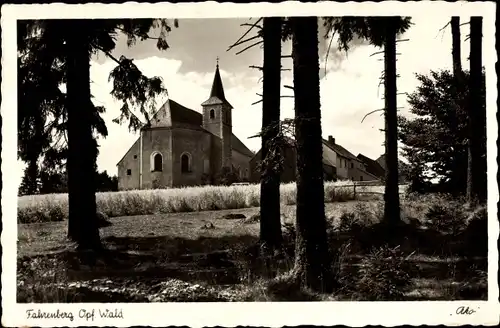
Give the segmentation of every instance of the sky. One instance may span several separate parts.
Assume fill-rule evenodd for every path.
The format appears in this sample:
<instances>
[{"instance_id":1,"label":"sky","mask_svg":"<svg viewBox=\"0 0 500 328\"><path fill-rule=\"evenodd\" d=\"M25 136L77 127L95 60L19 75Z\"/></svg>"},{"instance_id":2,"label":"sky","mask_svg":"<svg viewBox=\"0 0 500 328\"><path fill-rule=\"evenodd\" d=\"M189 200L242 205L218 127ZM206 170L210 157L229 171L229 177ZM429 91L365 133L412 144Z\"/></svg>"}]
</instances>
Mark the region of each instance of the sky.
<instances>
[{"instance_id":1,"label":"sky","mask_svg":"<svg viewBox=\"0 0 500 328\"><path fill-rule=\"evenodd\" d=\"M127 47L126 39L123 35L118 38L116 47L112 54L118 58L122 55L134 59L135 63L146 76L158 76L162 78L170 99L196 111L201 112L201 103L208 99L218 56L226 97L233 106L233 133L253 151L260 149L260 138L250 138L261 129L261 104L251 105L261 98L255 93L262 93L261 71L249 68L250 65L262 66L262 49L258 46L236 55L243 47L225 51L249 28L240 24L253 23L255 19L236 19L179 19L179 28L173 28L167 38L170 48L165 51L157 50L154 40L138 42L133 47ZM383 107L383 85L379 86L379 81L383 68L383 54L372 54L384 50L356 40L347 54L338 50L334 38L326 64L328 41L324 39L325 29L319 24L320 87L322 126L322 134L325 139L330 135L341 145L355 155L361 153L376 160L383 152L383 117L378 113L372 114L361 123L363 116L369 112ZM449 25L441 31L451 17L443 16L439 20L434 17L412 17L413 26L400 38L410 40L398 43L397 49L398 53L397 70L400 77L397 82L398 92L412 93L418 85L414 73L427 74L432 70L451 69L451 31ZM95 105L105 106L106 112L103 116L108 128L109 134L105 139L99 138L100 152L97 162L99 170L114 176L117 172L116 165L139 135L128 130L128 124L119 125L111 121L119 115L120 103L114 100L110 94L112 86L107 77L116 63L101 53L91 59L91 89ZM468 69L469 44L465 39L469 31L469 25L463 25L461 29L462 35L462 61L464 69ZM293 118L293 98L281 98L281 118ZM397 97L401 115L409 115L405 94ZM292 72L282 72L282 85L293 85ZM291 55L291 45L290 41L282 46L282 55ZM283 68L292 68L292 59L284 58L282 64ZM282 88L282 95L293 95L293 90ZM164 97L156 100L159 107L165 101ZM460 22L468 22L470 17L462 17ZM159 31L152 31L152 36Z\"/></svg>"}]
</instances>

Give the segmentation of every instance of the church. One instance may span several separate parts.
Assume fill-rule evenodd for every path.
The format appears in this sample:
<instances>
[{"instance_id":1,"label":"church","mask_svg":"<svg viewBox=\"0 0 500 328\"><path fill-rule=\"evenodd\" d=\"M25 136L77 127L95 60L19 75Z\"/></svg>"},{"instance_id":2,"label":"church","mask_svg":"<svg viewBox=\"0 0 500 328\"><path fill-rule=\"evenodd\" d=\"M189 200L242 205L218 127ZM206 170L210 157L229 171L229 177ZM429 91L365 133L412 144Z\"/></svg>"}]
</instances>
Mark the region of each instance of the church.
<instances>
[{"instance_id":1,"label":"church","mask_svg":"<svg viewBox=\"0 0 500 328\"><path fill-rule=\"evenodd\" d=\"M248 180L250 173L250 161L254 154L232 133L232 106L225 98L223 86L218 63L209 98L201 104L202 113L190 109L170 99L166 101L150 120L150 124L141 128L139 136L117 165L118 169L118 190L169 188L201 185L211 183L216 176L225 168L229 168L238 175L241 180Z\"/></svg>"}]
</instances>

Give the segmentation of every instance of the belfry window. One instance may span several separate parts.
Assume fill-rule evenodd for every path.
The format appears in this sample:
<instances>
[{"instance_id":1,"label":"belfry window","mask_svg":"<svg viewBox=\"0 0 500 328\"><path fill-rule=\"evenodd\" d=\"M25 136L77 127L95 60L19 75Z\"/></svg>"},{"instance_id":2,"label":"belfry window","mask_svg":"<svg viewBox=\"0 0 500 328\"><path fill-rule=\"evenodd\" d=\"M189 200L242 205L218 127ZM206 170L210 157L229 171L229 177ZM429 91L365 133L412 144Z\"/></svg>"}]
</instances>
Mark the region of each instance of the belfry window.
<instances>
[{"instance_id":1,"label":"belfry window","mask_svg":"<svg viewBox=\"0 0 500 328\"><path fill-rule=\"evenodd\" d=\"M210 115L209 113L210 119L215 119L215 112L212 108L212 110L210 110Z\"/></svg>"}]
</instances>

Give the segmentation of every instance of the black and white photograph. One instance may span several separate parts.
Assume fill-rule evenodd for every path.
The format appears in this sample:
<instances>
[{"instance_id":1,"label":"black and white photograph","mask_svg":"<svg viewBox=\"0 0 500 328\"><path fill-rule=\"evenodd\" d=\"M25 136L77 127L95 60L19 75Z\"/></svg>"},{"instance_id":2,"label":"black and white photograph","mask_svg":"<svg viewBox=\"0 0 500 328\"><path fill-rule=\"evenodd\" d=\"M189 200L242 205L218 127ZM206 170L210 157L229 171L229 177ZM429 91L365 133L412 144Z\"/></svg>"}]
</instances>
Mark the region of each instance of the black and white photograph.
<instances>
[{"instance_id":1,"label":"black and white photograph","mask_svg":"<svg viewBox=\"0 0 500 328\"><path fill-rule=\"evenodd\" d=\"M336 3L220 4L213 2L182 4L7 5L2 7L2 219L3 223L2 324L8 326L176 325L201 326L336 324L498 324L498 238L496 141L498 137L495 38L495 3L422 3Z\"/></svg>"}]
</instances>

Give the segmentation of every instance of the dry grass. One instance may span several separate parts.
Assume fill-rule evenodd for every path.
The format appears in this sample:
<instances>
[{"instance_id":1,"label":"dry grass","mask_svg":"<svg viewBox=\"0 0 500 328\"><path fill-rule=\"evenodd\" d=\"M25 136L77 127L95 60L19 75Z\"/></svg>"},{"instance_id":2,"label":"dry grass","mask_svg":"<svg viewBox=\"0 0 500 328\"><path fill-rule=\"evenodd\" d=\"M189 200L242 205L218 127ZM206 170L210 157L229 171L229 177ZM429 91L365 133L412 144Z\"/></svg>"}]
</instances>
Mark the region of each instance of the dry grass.
<instances>
[{"instance_id":1,"label":"dry grass","mask_svg":"<svg viewBox=\"0 0 500 328\"><path fill-rule=\"evenodd\" d=\"M260 203L260 184L241 186L211 186L169 189L145 190L134 190L130 191L97 193L96 198L98 211L102 212L111 217L189 212L246 208L257 207ZM48 195L22 196L18 200L18 223L25 223L61 221L68 217L68 205L67 194L50 194ZM325 202L333 202L353 200L355 196L351 181L325 183ZM285 205L295 205L296 193L296 188L294 183L281 185L281 203ZM371 188L380 188L376 187L362 187L359 191Z\"/></svg>"}]
</instances>

